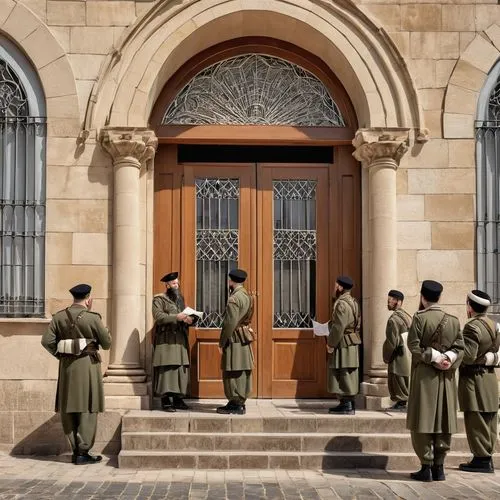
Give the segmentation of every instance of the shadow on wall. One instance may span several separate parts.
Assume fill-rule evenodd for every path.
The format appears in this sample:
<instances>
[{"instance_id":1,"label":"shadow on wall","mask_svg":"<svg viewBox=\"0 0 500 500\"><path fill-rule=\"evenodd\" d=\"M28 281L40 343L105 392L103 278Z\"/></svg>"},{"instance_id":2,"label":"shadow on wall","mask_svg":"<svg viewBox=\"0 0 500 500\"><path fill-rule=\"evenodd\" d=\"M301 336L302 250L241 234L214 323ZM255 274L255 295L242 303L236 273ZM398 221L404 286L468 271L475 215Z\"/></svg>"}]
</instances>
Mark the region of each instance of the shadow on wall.
<instances>
[{"instance_id":1,"label":"shadow on wall","mask_svg":"<svg viewBox=\"0 0 500 500\"><path fill-rule=\"evenodd\" d=\"M67 453L71 453L70 447L63 433L62 426L59 414L54 414L40 426L30 432L11 449L10 455L37 455L41 456L56 455ZM118 454L121 448L121 414L113 412L99 414L96 441L92 451L96 453L101 453L109 456Z\"/></svg>"}]
</instances>

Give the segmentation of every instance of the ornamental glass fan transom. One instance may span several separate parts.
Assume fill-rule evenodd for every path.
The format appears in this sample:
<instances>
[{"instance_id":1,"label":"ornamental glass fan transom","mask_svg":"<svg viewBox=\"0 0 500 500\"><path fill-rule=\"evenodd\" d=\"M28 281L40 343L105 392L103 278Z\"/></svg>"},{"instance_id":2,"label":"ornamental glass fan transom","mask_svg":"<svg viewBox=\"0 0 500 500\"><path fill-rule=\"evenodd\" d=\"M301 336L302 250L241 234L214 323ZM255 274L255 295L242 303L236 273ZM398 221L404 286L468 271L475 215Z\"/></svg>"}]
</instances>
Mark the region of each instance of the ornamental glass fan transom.
<instances>
[{"instance_id":1,"label":"ornamental glass fan transom","mask_svg":"<svg viewBox=\"0 0 500 500\"><path fill-rule=\"evenodd\" d=\"M344 127L345 123L338 107L325 86L316 76L297 65L277 57L259 54L246 54L224 60L207 67L190 80L168 107L162 121L162 125L273 125L335 127Z\"/></svg>"}]
</instances>

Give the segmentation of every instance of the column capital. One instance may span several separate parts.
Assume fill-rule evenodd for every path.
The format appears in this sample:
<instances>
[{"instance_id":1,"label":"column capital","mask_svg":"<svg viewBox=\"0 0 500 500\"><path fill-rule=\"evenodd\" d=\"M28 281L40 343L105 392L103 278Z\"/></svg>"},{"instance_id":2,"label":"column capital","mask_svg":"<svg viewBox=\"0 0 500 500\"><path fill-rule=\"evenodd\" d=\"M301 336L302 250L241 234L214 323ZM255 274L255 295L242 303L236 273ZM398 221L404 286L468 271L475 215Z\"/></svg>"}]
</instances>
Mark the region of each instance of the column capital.
<instances>
[{"instance_id":1,"label":"column capital","mask_svg":"<svg viewBox=\"0 0 500 500\"><path fill-rule=\"evenodd\" d=\"M111 156L115 166L124 163L132 164L139 168L151 160L154 156L158 144L158 140L153 130L145 128L123 127L106 127L100 130L99 137L99 141L104 150Z\"/></svg>"},{"instance_id":2,"label":"column capital","mask_svg":"<svg viewBox=\"0 0 500 500\"><path fill-rule=\"evenodd\" d=\"M381 159L387 166L391 166L396 169L401 159L409 148L409 129L403 128L371 128L369 129L358 129L352 142L353 145L356 149L353 154L356 159L364 164L365 167L369 167L374 164L379 164Z\"/></svg>"}]
</instances>

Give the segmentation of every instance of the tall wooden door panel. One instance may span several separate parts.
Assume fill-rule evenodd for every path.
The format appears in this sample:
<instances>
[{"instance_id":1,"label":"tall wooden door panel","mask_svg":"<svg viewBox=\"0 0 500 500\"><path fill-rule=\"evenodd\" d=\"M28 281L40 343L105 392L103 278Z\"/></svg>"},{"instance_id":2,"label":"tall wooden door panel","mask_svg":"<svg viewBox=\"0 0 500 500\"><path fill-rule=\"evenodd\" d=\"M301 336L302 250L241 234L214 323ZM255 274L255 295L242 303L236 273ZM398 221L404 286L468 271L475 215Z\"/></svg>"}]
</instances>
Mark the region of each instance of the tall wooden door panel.
<instances>
[{"instance_id":1,"label":"tall wooden door panel","mask_svg":"<svg viewBox=\"0 0 500 500\"><path fill-rule=\"evenodd\" d=\"M281 165L272 164L258 166L258 193L261 210L259 237L259 278L258 287L262 300L259 328L262 333L261 346L261 365L259 369L259 389L263 397L319 397L325 393L326 375L326 355L324 338L314 337L311 327L313 318L326 321L328 317L329 277L328 239L329 173L328 165Z\"/></svg>"},{"instance_id":2,"label":"tall wooden door panel","mask_svg":"<svg viewBox=\"0 0 500 500\"><path fill-rule=\"evenodd\" d=\"M184 165L184 180L182 210L182 272L186 302L205 313L204 318L195 327L190 329L192 394L201 397L220 397L224 395L221 381L220 358L218 343L223 314L227 300L227 276L230 269L240 266L249 272L248 287L252 287L255 282L255 272L252 263L255 208L254 165L198 165Z\"/></svg>"}]
</instances>

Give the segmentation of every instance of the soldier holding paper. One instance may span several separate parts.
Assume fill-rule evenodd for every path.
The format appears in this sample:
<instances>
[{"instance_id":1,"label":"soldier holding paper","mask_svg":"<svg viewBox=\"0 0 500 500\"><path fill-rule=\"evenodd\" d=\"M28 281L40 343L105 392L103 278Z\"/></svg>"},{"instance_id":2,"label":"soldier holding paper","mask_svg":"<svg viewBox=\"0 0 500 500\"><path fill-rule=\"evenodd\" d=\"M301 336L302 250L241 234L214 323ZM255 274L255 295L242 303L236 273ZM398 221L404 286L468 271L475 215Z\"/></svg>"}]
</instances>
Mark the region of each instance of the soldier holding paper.
<instances>
[{"instance_id":1,"label":"soldier holding paper","mask_svg":"<svg viewBox=\"0 0 500 500\"><path fill-rule=\"evenodd\" d=\"M409 388L410 367L411 361L404 337L407 337L412 318L402 307L404 299L404 294L397 290L390 290L388 293L388 299L387 306L390 311L394 311L387 321L386 332L386 338L383 345L383 361L388 364L388 386L391 399L395 404L388 410L395 411L406 411Z\"/></svg>"},{"instance_id":2,"label":"soldier holding paper","mask_svg":"<svg viewBox=\"0 0 500 500\"><path fill-rule=\"evenodd\" d=\"M185 410L190 409L183 400L188 392L190 363L189 356L188 327L194 323L195 319L184 312L185 306L183 297L181 293L177 272L170 272L160 280L165 283L166 289L165 293L155 295L153 300L152 311L155 324L153 340L154 350L153 360L154 376L154 391L156 395L161 396L162 407L165 411L174 412L178 409Z\"/></svg>"},{"instance_id":3,"label":"soldier holding paper","mask_svg":"<svg viewBox=\"0 0 500 500\"><path fill-rule=\"evenodd\" d=\"M104 411L104 393L101 369L101 359L98 351L100 346L106 350L111 346L111 335L103 324L99 313L91 312L92 300L90 296L91 288L89 284L79 284L69 290L74 300L70 307L56 313L53 317L48 329L42 337L41 343L48 352L59 359L59 371L55 411L60 412L64 432L70 443L73 452L72 461L75 465L93 464L101 461L102 457L90 455L89 451L94 444L97 425L97 414Z\"/></svg>"}]
</instances>

